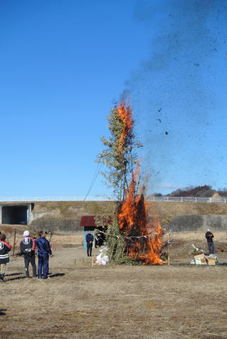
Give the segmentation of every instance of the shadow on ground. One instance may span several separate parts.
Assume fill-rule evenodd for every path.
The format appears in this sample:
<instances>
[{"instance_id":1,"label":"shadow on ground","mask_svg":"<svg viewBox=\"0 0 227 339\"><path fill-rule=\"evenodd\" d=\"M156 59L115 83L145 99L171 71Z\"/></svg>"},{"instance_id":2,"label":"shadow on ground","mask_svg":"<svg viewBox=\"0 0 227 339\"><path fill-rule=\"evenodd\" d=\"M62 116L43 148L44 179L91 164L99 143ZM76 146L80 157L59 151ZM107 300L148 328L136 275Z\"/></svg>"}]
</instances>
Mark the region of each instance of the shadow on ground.
<instances>
[{"instance_id":1,"label":"shadow on ground","mask_svg":"<svg viewBox=\"0 0 227 339\"><path fill-rule=\"evenodd\" d=\"M16 276L18 277L8 278L7 277L6 281L10 281L19 280L26 279L26 276Z\"/></svg>"},{"instance_id":2,"label":"shadow on ground","mask_svg":"<svg viewBox=\"0 0 227 339\"><path fill-rule=\"evenodd\" d=\"M24 273L18 272L20 273L12 273L4 275L8 277L9 276L11 276L22 275Z\"/></svg>"},{"instance_id":3,"label":"shadow on ground","mask_svg":"<svg viewBox=\"0 0 227 339\"><path fill-rule=\"evenodd\" d=\"M4 281L11 281L18 280L27 279L27 278L24 274L24 273L19 272L21 273L16 273L6 274L7 279ZM49 276L49 278L61 277L65 275L65 273L56 273L54 274L50 273Z\"/></svg>"},{"instance_id":4,"label":"shadow on ground","mask_svg":"<svg viewBox=\"0 0 227 339\"><path fill-rule=\"evenodd\" d=\"M0 316L6 315L5 311L7 311L7 309L0 309Z\"/></svg>"},{"instance_id":5,"label":"shadow on ground","mask_svg":"<svg viewBox=\"0 0 227 339\"><path fill-rule=\"evenodd\" d=\"M54 274L50 274L49 277L50 278L58 277L63 276L66 274L64 273L58 273Z\"/></svg>"},{"instance_id":6,"label":"shadow on ground","mask_svg":"<svg viewBox=\"0 0 227 339\"><path fill-rule=\"evenodd\" d=\"M25 275L21 275L24 273L11 273L13 274L8 274L7 277L7 280L5 281L11 281L18 280L27 279L27 277ZM51 274L50 273L49 278L61 277L65 275L65 273L56 273L55 274ZM13 276L12 278L8 278L8 277L12 276ZM19 275L21 276L18 276Z\"/></svg>"}]
</instances>

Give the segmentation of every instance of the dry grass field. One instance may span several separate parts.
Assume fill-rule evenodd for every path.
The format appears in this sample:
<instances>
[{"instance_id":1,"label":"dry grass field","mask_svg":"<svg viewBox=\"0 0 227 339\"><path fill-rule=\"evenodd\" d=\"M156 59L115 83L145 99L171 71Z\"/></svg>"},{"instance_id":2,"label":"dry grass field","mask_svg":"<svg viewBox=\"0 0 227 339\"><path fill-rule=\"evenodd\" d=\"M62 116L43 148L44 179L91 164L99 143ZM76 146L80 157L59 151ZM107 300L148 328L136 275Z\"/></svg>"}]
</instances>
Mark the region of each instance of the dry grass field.
<instances>
[{"instance_id":1,"label":"dry grass field","mask_svg":"<svg viewBox=\"0 0 227 339\"><path fill-rule=\"evenodd\" d=\"M53 239L54 255L50 260L50 270L53 276L48 280L25 279L23 273L23 259L19 257L12 257L8 267L7 281L0 284L1 293L0 304L0 338L153 338L227 338L227 266L223 265L211 266L200 266L188 265L191 259L190 253L192 243L205 248L206 244L203 238L204 234L189 233L171 234L171 244L169 248L171 265L151 266L128 266L124 265L92 266L91 259L86 257L85 251L81 246L82 234L71 235L54 235ZM226 233L215 234L216 246L220 263L227 262L227 254L225 250L227 246Z\"/></svg>"}]
</instances>

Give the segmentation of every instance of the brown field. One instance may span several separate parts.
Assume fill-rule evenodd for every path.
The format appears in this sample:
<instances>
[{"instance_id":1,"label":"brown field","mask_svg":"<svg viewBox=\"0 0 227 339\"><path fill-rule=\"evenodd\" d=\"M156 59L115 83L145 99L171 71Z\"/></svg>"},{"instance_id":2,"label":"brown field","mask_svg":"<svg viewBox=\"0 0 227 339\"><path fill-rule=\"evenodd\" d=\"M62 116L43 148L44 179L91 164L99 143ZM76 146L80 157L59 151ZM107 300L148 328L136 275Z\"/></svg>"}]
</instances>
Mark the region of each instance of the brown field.
<instances>
[{"instance_id":1,"label":"brown field","mask_svg":"<svg viewBox=\"0 0 227 339\"><path fill-rule=\"evenodd\" d=\"M200 266L188 265L191 259L190 253L192 243L205 249L204 233L179 233L170 235L171 244L169 248L171 265L151 266L130 266L124 265L92 266L91 259L86 257L85 251L81 246L82 234L66 235L54 235L53 240L54 255L50 260L50 269L53 277L47 280L25 279L23 275L23 259L19 257L12 257L8 267L7 281L0 284L1 291L0 308L0 338L154 338L227 338L227 266L223 265L211 266ZM221 263L227 262L227 246L226 233L215 233L215 243L219 259Z\"/></svg>"}]
</instances>

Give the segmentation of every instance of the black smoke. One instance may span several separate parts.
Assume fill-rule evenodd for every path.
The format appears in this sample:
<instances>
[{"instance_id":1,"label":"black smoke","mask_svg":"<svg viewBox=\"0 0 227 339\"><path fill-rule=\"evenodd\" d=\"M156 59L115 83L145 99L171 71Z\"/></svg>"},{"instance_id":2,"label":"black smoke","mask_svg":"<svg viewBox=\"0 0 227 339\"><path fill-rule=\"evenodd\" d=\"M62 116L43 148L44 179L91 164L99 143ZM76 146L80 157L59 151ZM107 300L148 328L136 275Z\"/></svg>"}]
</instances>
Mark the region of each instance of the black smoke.
<instances>
[{"instance_id":1,"label":"black smoke","mask_svg":"<svg viewBox=\"0 0 227 339\"><path fill-rule=\"evenodd\" d=\"M135 10L135 18L140 25L144 25L150 47L150 57L142 62L140 66L133 72L126 83L126 88L131 94L136 114L138 133L142 139L145 152L142 156L146 159L144 166L145 171L153 174L152 184L159 182L165 183L167 178L172 183L187 185L211 184L215 185L218 174L215 166L222 156L221 151L214 156L215 146L218 151L219 143L217 136L217 128L224 111L222 88L226 85L227 65L226 45L227 39L227 2L223 0L169 0L147 1L139 0ZM212 133L216 136L211 150L209 146ZM222 85L219 91L220 81Z\"/></svg>"}]
</instances>

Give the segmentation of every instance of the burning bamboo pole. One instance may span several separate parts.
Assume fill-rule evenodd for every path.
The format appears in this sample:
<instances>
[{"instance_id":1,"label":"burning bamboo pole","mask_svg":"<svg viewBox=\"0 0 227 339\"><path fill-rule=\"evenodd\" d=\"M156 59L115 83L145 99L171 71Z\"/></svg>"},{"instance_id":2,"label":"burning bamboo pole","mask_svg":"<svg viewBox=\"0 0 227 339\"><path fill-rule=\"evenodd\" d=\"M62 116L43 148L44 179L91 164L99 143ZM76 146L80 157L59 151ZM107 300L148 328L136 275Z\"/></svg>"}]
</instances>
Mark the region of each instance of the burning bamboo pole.
<instances>
[{"instance_id":1,"label":"burning bamboo pole","mask_svg":"<svg viewBox=\"0 0 227 339\"><path fill-rule=\"evenodd\" d=\"M134 140L134 135L133 131L134 123L131 107L123 102L115 106L109 118L109 127L111 135L109 140L103 138L102 140L107 149L100 154L98 161L104 163L109 169L105 176L113 186L117 198L116 205L116 219L112 224L107 235L110 259L116 261L128 257L132 260L137 260L147 264L162 264L163 262L160 257L161 249L163 245L161 238L163 234L162 227L158 220L152 223L148 222L148 213L144 195L144 186L139 194L139 168L133 148L142 146Z\"/></svg>"}]
</instances>

